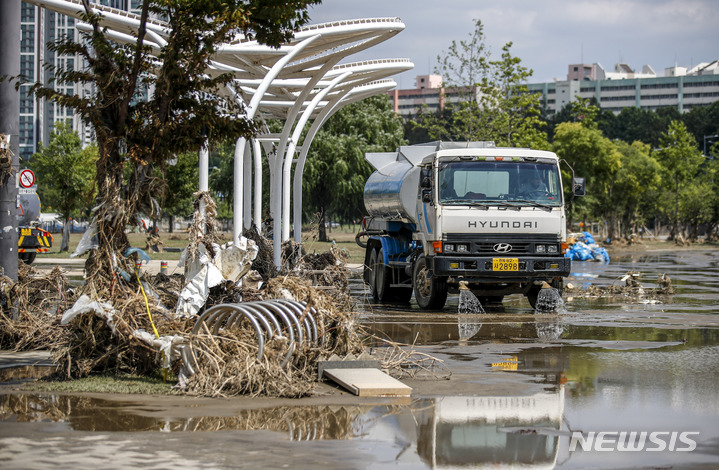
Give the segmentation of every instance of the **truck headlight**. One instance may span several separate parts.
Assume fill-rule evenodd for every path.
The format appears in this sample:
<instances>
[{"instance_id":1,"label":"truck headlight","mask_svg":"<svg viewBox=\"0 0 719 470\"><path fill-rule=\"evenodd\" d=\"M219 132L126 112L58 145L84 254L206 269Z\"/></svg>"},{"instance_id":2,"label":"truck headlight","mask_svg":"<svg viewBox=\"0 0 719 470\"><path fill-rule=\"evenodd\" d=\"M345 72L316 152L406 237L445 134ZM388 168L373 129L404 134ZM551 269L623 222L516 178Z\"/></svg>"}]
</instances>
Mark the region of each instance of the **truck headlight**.
<instances>
[{"instance_id":1,"label":"truck headlight","mask_svg":"<svg viewBox=\"0 0 719 470\"><path fill-rule=\"evenodd\" d=\"M545 245L536 245L535 249L536 253L544 253L547 251Z\"/></svg>"},{"instance_id":2,"label":"truck headlight","mask_svg":"<svg viewBox=\"0 0 719 470\"><path fill-rule=\"evenodd\" d=\"M457 247L457 252L460 253L467 253L469 250L467 245L462 244L458 244Z\"/></svg>"},{"instance_id":3,"label":"truck headlight","mask_svg":"<svg viewBox=\"0 0 719 470\"><path fill-rule=\"evenodd\" d=\"M453 244L444 244L444 251L447 252L451 252L455 251L455 245Z\"/></svg>"},{"instance_id":4,"label":"truck headlight","mask_svg":"<svg viewBox=\"0 0 719 470\"><path fill-rule=\"evenodd\" d=\"M556 254L558 253L558 249L557 245L547 245L547 252L549 253Z\"/></svg>"}]
</instances>

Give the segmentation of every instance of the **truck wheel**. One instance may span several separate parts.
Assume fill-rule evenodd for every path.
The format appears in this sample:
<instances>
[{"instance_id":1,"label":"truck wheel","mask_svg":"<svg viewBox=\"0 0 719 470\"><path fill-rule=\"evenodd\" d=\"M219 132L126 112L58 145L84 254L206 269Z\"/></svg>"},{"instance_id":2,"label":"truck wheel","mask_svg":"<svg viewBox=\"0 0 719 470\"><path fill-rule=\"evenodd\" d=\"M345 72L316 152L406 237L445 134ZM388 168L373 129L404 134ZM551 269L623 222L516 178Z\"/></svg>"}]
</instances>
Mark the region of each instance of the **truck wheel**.
<instances>
[{"instance_id":1,"label":"truck wheel","mask_svg":"<svg viewBox=\"0 0 719 470\"><path fill-rule=\"evenodd\" d=\"M377 300L378 298L376 283L377 273L377 250L371 248L368 265L368 274L367 281L369 285L371 296L373 300Z\"/></svg>"},{"instance_id":2,"label":"truck wheel","mask_svg":"<svg viewBox=\"0 0 719 470\"><path fill-rule=\"evenodd\" d=\"M391 272L391 268L384 263L384 252L381 247L377 254L375 278L376 286L376 298L382 302L387 302L396 300L394 294L395 288L390 287L392 279Z\"/></svg>"},{"instance_id":3,"label":"truck wheel","mask_svg":"<svg viewBox=\"0 0 719 470\"><path fill-rule=\"evenodd\" d=\"M541 286L532 286L528 292L527 292L526 296L532 309L536 309L537 299L538 299L538 295L541 289Z\"/></svg>"},{"instance_id":4,"label":"truck wheel","mask_svg":"<svg viewBox=\"0 0 719 470\"><path fill-rule=\"evenodd\" d=\"M22 253L19 253L19 259L23 261L25 264L29 265L33 263L36 257L36 253L34 252L26 252Z\"/></svg>"},{"instance_id":5,"label":"truck wheel","mask_svg":"<svg viewBox=\"0 0 719 470\"><path fill-rule=\"evenodd\" d=\"M448 291L448 287L445 278L434 276L427 264L425 256L421 256L416 260L413 272L413 281L415 297L419 307L424 310L435 310L443 308L446 302Z\"/></svg>"},{"instance_id":6,"label":"truck wheel","mask_svg":"<svg viewBox=\"0 0 719 470\"><path fill-rule=\"evenodd\" d=\"M541 286L534 286L527 292L526 296L529 302L532 309L536 309L538 295L541 290ZM554 279L550 284L551 288L557 289L560 298L563 292L563 287L564 283L562 278L558 279Z\"/></svg>"}]
</instances>

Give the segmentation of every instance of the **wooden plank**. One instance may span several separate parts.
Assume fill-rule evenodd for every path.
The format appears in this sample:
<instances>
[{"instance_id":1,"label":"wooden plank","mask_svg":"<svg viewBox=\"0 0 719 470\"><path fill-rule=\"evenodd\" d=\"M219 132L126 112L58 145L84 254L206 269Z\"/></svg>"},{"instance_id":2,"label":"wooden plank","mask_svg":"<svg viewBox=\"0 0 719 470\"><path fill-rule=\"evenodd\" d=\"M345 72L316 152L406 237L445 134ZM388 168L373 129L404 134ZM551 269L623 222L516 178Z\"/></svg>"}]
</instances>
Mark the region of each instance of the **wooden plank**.
<instances>
[{"instance_id":1,"label":"wooden plank","mask_svg":"<svg viewBox=\"0 0 719 470\"><path fill-rule=\"evenodd\" d=\"M342 386L355 395L366 397L407 397L411 395L411 388L378 369L372 368L344 368L342 369L324 369L324 375Z\"/></svg>"}]
</instances>

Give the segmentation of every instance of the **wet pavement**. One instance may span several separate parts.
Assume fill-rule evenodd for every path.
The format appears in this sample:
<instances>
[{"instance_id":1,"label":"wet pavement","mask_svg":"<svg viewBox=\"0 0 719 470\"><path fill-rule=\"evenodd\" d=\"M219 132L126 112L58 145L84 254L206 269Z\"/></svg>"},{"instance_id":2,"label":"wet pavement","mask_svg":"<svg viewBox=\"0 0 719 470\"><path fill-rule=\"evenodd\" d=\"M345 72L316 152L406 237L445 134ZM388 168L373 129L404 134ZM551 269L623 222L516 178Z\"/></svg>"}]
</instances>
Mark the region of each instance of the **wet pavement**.
<instances>
[{"instance_id":1,"label":"wet pavement","mask_svg":"<svg viewBox=\"0 0 719 470\"><path fill-rule=\"evenodd\" d=\"M0 396L0 468L83 468L100 465L104 468L242 468L246 467L337 468L719 468L719 251L688 250L613 255L611 264L575 263L570 281L575 285L619 285L626 271L639 271L644 287L655 287L659 274L667 273L677 292L671 297L619 296L565 296L563 305L554 313L534 313L522 296L507 297L502 305L484 305L485 314L458 314L459 295L452 295L441 312L422 312L415 306L383 306L370 303L359 279L350 284L361 312L360 319L372 336L367 343L378 351L389 340L406 344L443 362L435 372L401 380L413 388L412 399L358 399L324 383L318 396L308 400L211 400L180 397L90 396L10 393Z\"/></svg>"}]
</instances>

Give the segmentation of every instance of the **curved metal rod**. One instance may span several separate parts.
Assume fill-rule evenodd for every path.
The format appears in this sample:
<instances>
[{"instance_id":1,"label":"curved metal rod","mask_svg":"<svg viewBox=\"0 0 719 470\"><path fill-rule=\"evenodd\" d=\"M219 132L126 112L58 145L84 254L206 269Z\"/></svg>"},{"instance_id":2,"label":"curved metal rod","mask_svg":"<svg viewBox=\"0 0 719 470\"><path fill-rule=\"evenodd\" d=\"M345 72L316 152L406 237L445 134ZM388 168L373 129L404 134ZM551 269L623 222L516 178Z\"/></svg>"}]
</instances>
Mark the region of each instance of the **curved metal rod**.
<instances>
[{"instance_id":1,"label":"curved metal rod","mask_svg":"<svg viewBox=\"0 0 719 470\"><path fill-rule=\"evenodd\" d=\"M209 330L211 328L212 334L216 334L223 322L223 320L227 320L229 316L233 316L233 322L236 316L232 315L233 311L238 311L247 318L255 329L258 337L258 350L257 359L261 360L263 356L265 340L262 327L254 315L240 308L236 305L228 304L221 304L212 307L204 312L197 321L193 329L194 334L200 329L202 324L206 324ZM266 328L271 329L265 319ZM224 324L227 325L226 321Z\"/></svg>"},{"instance_id":2,"label":"curved metal rod","mask_svg":"<svg viewBox=\"0 0 719 470\"><path fill-rule=\"evenodd\" d=\"M278 335L283 337L283 328L280 328L279 322L277 322L276 315L280 316L286 326L286 329L289 335L289 342L287 352L281 364L281 368L285 368L295 350L295 335L293 326L287 314L280 308L275 313L269 309L261 302L252 303L255 308L263 312L276 323L278 330Z\"/></svg>"},{"instance_id":3,"label":"curved metal rod","mask_svg":"<svg viewBox=\"0 0 719 470\"><path fill-rule=\"evenodd\" d=\"M272 327L268 321L263 314L257 312L248 304L239 304L234 307L236 308L247 316L250 316L256 319L264 328L268 335L267 340L271 340L274 335L274 331ZM238 319L235 324L238 325L240 324L240 320Z\"/></svg>"},{"instance_id":4,"label":"curved metal rod","mask_svg":"<svg viewBox=\"0 0 719 470\"><path fill-rule=\"evenodd\" d=\"M276 301L285 305L294 310L298 317L303 320L305 328L311 341L316 343L318 338L317 326L312 312L314 308L306 309L306 304L303 302L294 302L280 299Z\"/></svg>"},{"instance_id":5,"label":"curved metal rod","mask_svg":"<svg viewBox=\"0 0 719 470\"><path fill-rule=\"evenodd\" d=\"M276 317L262 308L258 305L250 303L242 305L242 306L249 310L251 310L256 317L262 322L268 330L269 334L268 340L273 338L274 334L281 335L281 328L279 323Z\"/></svg>"},{"instance_id":6,"label":"curved metal rod","mask_svg":"<svg viewBox=\"0 0 719 470\"><path fill-rule=\"evenodd\" d=\"M286 331L289 335L289 338L291 342L295 341L294 329L290 320L284 312L279 312L279 316L284 324L284 327L280 325L277 319L277 315L260 302L255 303L256 308L261 311L267 316L272 319L276 324L278 335L283 336Z\"/></svg>"},{"instance_id":7,"label":"curved metal rod","mask_svg":"<svg viewBox=\"0 0 719 470\"><path fill-rule=\"evenodd\" d=\"M283 309L286 314L288 315L295 327L297 332L297 341L301 343L304 341L304 336L303 329L299 321L294 313L289 309ZM268 308L271 312L277 312L277 309L282 307L275 301L260 301L260 303Z\"/></svg>"}]
</instances>

